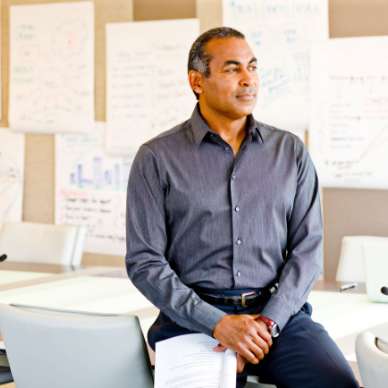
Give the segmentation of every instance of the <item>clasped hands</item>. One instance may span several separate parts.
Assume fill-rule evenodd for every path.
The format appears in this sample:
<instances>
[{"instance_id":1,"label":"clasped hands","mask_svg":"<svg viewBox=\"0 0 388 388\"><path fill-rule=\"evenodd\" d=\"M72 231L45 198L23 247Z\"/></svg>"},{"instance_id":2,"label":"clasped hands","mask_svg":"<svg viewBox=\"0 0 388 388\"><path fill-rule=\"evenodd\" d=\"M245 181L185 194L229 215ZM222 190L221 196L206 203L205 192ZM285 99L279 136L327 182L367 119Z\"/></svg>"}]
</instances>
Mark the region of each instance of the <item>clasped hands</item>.
<instances>
[{"instance_id":1,"label":"clasped hands","mask_svg":"<svg viewBox=\"0 0 388 388\"><path fill-rule=\"evenodd\" d=\"M257 364L265 357L272 345L272 337L266 324L262 321L257 319L259 314L254 315L243 314L239 315L225 315L217 324L213 332L213 336L219 341L219 345L214 350L219 352L224 351L229 348L237 352L237 372L241 373L245 366L246 362Z\"/></svg>"}]
</instances>

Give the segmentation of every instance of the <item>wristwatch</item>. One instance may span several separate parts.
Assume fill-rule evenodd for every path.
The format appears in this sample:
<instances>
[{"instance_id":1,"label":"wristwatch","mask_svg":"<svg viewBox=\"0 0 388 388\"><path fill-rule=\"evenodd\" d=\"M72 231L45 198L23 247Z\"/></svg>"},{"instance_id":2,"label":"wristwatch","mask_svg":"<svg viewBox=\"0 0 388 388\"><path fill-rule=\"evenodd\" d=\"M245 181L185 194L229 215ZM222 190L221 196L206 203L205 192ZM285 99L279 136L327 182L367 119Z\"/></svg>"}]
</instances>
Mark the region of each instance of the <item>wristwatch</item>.
<instances>
[{"instance_id":1,"label":"wristwatch","mask_svg":"<svg viewBox=\"0 0 388 388\"><path fill-rule=\"evenodd\" d=\"M261 315L257 318L264 322L269 330L272 337L275 338L279 336L280 332L278 325L278 324L266 316Z\"/></svg>"}]
</instances>

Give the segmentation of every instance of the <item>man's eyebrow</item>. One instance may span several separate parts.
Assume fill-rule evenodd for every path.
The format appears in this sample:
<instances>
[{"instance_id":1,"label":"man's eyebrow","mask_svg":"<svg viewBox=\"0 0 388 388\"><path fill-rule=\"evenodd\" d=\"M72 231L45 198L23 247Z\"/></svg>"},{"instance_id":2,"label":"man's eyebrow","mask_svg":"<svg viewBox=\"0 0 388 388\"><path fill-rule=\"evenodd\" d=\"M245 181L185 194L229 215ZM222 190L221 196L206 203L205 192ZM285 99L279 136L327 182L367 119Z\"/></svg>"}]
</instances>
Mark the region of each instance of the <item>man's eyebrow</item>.
<instances>
[{"instance_id":1,"label":"man's eyebrow","mask_svg":"<svg viewBox=\"0 0 388 388\"><path fill-rule=\"evenodd\" d=\"M233 65L241 65L241 62L236 60L228 60L224 62L224 66ZM257 62L257 58L255 57L253 57L249 62L248 64L256 63Z\"/></svg>"}]
</instances>

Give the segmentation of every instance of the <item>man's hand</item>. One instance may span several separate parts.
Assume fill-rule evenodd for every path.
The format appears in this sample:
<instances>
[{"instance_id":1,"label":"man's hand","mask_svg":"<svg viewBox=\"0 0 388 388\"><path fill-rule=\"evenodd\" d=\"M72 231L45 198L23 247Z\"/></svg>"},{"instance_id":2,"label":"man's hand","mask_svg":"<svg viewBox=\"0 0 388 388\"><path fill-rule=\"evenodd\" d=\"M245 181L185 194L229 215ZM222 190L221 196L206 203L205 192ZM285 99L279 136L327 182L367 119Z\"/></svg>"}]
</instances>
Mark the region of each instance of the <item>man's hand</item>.
<instances>
[{"instance_id":1,"label":"man's hand","mask_svg":"<svg viewBox=\"0 0 388 388\"><path fill-rule=\"evenodd\" d=\"M226 315L218 322L214 330L213 335L220 343L222 345L235 351L247 361L253 364L258 364L269 351L269 347L272 346L272 339L268 329L264 322L255 319L259 316L257 315L252 315L243 314L239 315ZM240 367L242 364L243 360L240 360Z\"/></svg>"}]
</instances>

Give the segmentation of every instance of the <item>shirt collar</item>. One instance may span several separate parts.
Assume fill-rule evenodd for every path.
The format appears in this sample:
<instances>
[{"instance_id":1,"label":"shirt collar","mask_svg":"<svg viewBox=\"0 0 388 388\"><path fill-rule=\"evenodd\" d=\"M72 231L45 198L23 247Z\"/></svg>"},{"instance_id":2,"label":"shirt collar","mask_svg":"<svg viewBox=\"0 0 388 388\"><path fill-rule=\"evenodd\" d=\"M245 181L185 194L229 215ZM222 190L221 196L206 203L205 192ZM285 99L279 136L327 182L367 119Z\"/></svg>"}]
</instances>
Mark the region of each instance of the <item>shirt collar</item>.
<instances>
[{"instance_id":1,"label":"shirt collar","mask_svg":"<svg viewBox=\"0 0 388 388\"><path fill-rule=\"evenodd\" d=\"M190 120L192 133L194 142L198 145L201 144L205 137L209 133L214 133L209 127L204 119L201 114L199 108L199 104L197 103ZM264 141L262 136L260 132L259 126L251 113L247 118L247 123L246 130L248 134L250 134L253 141L263 143Z\"/></svg>"}]
</instances>

